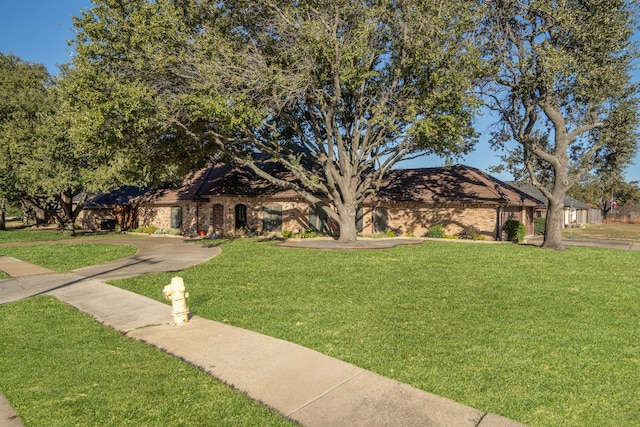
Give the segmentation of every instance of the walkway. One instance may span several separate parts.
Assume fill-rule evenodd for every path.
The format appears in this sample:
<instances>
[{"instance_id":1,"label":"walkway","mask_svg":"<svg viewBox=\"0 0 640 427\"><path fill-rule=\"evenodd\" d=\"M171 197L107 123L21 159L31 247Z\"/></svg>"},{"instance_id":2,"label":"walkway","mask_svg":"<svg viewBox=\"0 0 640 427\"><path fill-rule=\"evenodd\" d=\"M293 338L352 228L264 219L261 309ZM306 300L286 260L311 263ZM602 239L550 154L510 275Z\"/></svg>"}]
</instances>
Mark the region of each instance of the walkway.
<instances>
[{"instance_id":1,"label":"walkway","mask_svg":"<svg viewBox=\"0 0 640 427\"><path fill-rule=\"evenodd\" d=\"M102 280L132 276L153 271L177 271L208 260L219 253L220 249L214 246L190 243L172 239L131 239L141 250L135 255L125 259L77 270L67 274L43 274L0 280L0 304L43 293L52 295L130 337L151 344L196 366L294 421L306 426L415 426L514 427L523 425L493 414L486 414L469 407L381 376L299 345L228 325L193 316L187 325L173 326L169 305L105 284ZM0 425L16 426L21 425L9 405L0 400ZM18 260L8 260L13 269L20 266ZM22 263L24 272L34 267L29 264ZM111 239L109 243L123 243Z\"/></svg>"}]
</instances>

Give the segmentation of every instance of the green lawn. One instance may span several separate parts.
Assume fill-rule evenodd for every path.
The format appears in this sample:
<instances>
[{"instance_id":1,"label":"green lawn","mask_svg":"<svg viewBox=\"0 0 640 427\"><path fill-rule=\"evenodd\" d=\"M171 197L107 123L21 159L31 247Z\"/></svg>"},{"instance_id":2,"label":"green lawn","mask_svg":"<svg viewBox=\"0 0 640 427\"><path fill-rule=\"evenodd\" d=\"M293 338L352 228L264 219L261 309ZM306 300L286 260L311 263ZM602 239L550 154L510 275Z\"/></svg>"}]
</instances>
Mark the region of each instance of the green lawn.
<instances>
[{"instance_id":1,"label":"green lawn","mask_svg":"<svg viewBox=\"0 0 640 427\"><path fill-rule=\"evenodd\" d=\"M113 244L77 243L62 243L51 245L35 245L4 247L0 247L0 254L13 257L21 260L47 268L56 272L65 272L87 266L94 265L132 255L136 253L137 247L126 245L117 245L115 239Z\"/></svg>"},{"instance_id":2,"label":"green lawn","mask_svg":"<svg viewBox=\"0 0 640 427\"><path fill-rule=\"evenodd\" d=\"M535 426L602 426L635 425L640 417L640 322L640 252L573 247L561 252L508 244L471 244L431 241L420 245L373 251L321 251L281 248L247 239L222 243L223 253L207 263L181 272L190 293L189 306L194 314L289 340L423 389L458 401L484 411L496 413ZM7 337L30 335L29 326L42 317L38 310L24 304L46 305L41 310L49 311L50 303L37 299L0 306L3 325L11 324ZM114 282L119 286L163 301L161 290L174 274L157 274ZM15 365L43 363L30 355L28 344L24 353L0 348L0 369L5 373ZM54 338L77 329L76 317L66 315L60 323L44 321L53 328L41 334ZM17 386L0 375L0 391L29 415L31 410L21 403ZM56 356L63 369L73 370L78 358L75 351ZM40 371L27 368L21 374L37 385ZM169 394L166 389L161 392L142 391L140 395L161 397ZM96 328L86 340L101 341ZM58 245L37 246L45 252ZM138 358L126 350L123 359ZM14 324L24 326L24 332L14 330ZM153 426L142 417L137 422ZM16 310L12 319L7 310ZM20 348L20 339L12 344ZM125 386L114 385L116 391Z\"/></svg>"},{"instance_id":3,"label":"green lawn","mask_svg":"<svg viewBox=\"0 0 640 427\"><path fill-rule=\"evenodd\" d=\"M223 245L223 253L206 264L188 269L182 274L191 296L188 302L192 312L198 315L289 340L428 391L439 394L487 412L493 412L531 425L548 426L585 425L634 425L640 417L640 268L640 253L575 247L559 253L528 246L434 242L379 251L320 251L282 248L249 240L237 240ZM171 278L171 273L117 281L116 285L162 300L160 290Z\"/></svg>"},{"instance_id":4,"label":"green lawn","mask_svg":"<svg viewBox=\"0 0 640 427\"><path fill-rule=\"evenodd\" d=\"M125 337L51 297L42 296L0 306L2 325L0 331L0 393L5 395L19 415L25 426L195 426L281 426L290 424L278 415L214 380L207 374L155 348Z\"/></svg>"}]
</instances>

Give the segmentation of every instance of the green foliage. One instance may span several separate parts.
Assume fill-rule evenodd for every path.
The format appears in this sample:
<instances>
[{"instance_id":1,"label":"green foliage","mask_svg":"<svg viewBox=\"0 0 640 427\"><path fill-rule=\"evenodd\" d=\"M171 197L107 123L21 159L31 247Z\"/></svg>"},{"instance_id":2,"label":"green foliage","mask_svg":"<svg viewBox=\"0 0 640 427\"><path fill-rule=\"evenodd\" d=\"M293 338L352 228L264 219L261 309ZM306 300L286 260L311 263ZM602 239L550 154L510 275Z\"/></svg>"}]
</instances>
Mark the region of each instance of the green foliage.
<instances>
[{"instance_id":1,"label":"green foliage","mask_svg":"<svg viewBox=\"0 0 640 427\"><path fill-rule=\"evenodd\" d=\"M294 232L291 230L286 230L286 229L282 231L282 236L285 238L293 238L294 236Z\"/></svg>"},{"instance_id":2,"label":"green foliage","mask_svg":"<svg viewBox=\"0 0 640 427\"><path fill-rule=\"evenodd\" d=\"M536 218L534 221L534 234L539 235L543 235L546 227L545 218Z\"/></svg>"},{"instance_id":3,"label":"green foliage","mask_svg":"<svg viewBox=\"0 0 640 427\"><path fill-rule=\"evenodd\" d=\"M444 227L440 224L434 224L428 228L428 230L426 234L426 237L435 238L443 238L445 234L445 232Z\"/></svg>"},{"instance_id":4,"label":"green foliage","mask_svg":"<svg viewBox=\"0 0 640 427\"><path fill-rule=\"evenodd\" d=\"M74 21L77 33L73 76L76 98L86 113L82 129L106 145L129 153L142 167L129 169L150 172L187 168L207 161L220 151L237 162L260 165L251 153L260 152L271 156L298 178L300 184L289 184L311 203L317 203L319 194L347 207L326 213L343 229L340 239L355 239L352 211L387 170L407 156L425 152L451 156L468 151L476 141L472 118L479 104L473 91L481 66L479 49L474 44L476 4L449 2L445 8L440 0L411 0L392 4L381 2L270 2L266 1L198 2L118 2L99 0ZM356 181L353 176L367 177Z\"/></svg>"},{"instance_id":5,"label":"green foliage","mask_svg":"<svg viewBox=\"0 0 640 427\"><path fill-rule=\"evenodd\" d=\"M392 238L396 236L396 235L395 231L391 229L387 229L384 234L386 238L387 237Z\"/></svg>"},{"instance_id":6,"label":"green foliage","mask_svg":"<svg viewBox=\"0 0 640 427\"><path fill-rule=\"evenodd\" d=\"M316 231L311 229L307 229L303 231L302 231L296 235L296 237L301 238L314 238L318 235Z\"/></svg>"},{"instance_id":7,"label":"green foliage","mask_svg":"<svg viewBox=\"0 0 640 427\"><path fill-rule=\"evenodd\" d=\"M546 2L542 1L492 1L484 1L483 34L485 38L486 57L491 67L491 78L485 91L488 107L500 114L501 122L491 136L492 145L503 152L503 162L517 180L526 179L541 189L545 189L551 218L559 216L562 202L568 189L586 173L595 169L601 175L618 175L631 161L637 150L638 113L640 104L637 85L632 82L631 73L638 58L638 51L632 40L640 16L637 2L611 1ZM545 247L562 248L560 226L545 230Z\"/></svg>"},{"instance_id":8,"label":"green foliage","mask_svg":"<svg viewBox=\"0 0 640 427\"><path fill-rule=\"evenodd\" d=\"M526 235L526 229L525 225L514 219L508 219L503 226L503 230L507 235L507 240L508 240L514 243L520 244L523 242Z\"/></svg>"},{"instance_id":9,"label":"green foliage","mask_svg":"<svg viewBox=\"0 0 640 427\"><path fill-rule=\"evenodd\" d=\"M159 230L157 226L152 225L148 225L148 226L134 228L129 230L130 232L139 233L154 234Z\"/></svg>"}]
</instances>

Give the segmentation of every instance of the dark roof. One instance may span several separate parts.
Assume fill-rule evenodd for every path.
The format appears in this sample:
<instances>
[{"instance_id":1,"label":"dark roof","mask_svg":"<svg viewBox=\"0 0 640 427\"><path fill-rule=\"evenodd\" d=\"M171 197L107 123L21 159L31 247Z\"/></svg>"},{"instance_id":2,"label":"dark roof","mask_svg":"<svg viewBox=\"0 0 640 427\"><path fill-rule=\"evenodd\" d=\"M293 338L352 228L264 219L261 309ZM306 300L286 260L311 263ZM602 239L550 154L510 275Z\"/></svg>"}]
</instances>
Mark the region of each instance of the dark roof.
<instances>
[{"instance_id":1,"label":"dark roof","mask_svg":"<svg viewBox=\"0 0 640 427\"><path fill-rule=\"evenodd\" d=\"M548 206L548 201L541 191L532 184L509 183L513 186L539 200L543 205ZM570 196L565 196L564 201L564 208L585 209L591 208L587 205Z\"/></svg>"},{"instance_id":2,"label":"dark roof","mask_svg":"<svg viewBox=\"0 0 640 427\"><path fill-rule=\"evenodd\" d=\"M100 193L88 199L84 206L86 208L110 208L119 205L126 205L134 198L141 196L150 190L150 188L144 188L132 186L125 186L108 193Z\"/></svg>"},{"instance_id":3,"label":"dark roof","mask_svg":"<svg viewBox=\"0 0 640 427\"><path fill-rule=\"evenodd\" d=\"M477 169L462 165L443 167L393 170L385 177L376 196L379 201L390 202L451 203L469 203L492 204L526 206L536 206L541 205L539 201L523 192Z\"/></svg>"},{"instance_id":4,"label":"dark roof","mask_svg":"<svg viewBox=\"0 0 640 427\"><path fill-rule=\"evenodd\" d=\"M385 202L452 203L475 203L497 205L542 206L539 200L477 169L461 165L447 167L393 170L386 175L374 200ZM176 188L153 190L139 200L144 203L171 204L183 201L202 201L220 196L290 198L299 196L295 191L284 189L261 178L248 168L226 164L222 164L202 169L187 177ZM295 178L279 164L274 162L263 162L261 166L265 171L283 180L293 182ZM372 202L371 196L367 201Z\"/></svg>"}]
</instances>

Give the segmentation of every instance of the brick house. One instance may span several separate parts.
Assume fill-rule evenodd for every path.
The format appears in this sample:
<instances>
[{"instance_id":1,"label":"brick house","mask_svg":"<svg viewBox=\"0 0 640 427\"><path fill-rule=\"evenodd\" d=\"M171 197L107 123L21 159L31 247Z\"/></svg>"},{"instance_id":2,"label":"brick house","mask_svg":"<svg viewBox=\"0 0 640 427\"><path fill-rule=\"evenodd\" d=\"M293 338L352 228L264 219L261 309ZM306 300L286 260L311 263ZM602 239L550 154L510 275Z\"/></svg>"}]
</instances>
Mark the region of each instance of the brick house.
<instances>
[{"instance_id":1,"label":"brick house","mask_svg":"<svg viewBox=\"0 0 640 427\"><path fill-rule=\"evenodd\" d=\"M358 228L364 236L392 230L398 235L423 236L431 225L442 224L447 234L457 234L466 226L473 225L489 240L502 238L501 227L505 220L512 218L524 223L528 234L533 234L534 211L541 206L540 201L477 169L460 165L446 167L394 170L385 177L378 192L366 199L360 210ZM151 191L136 199L138 206L138 222L140 226L153 225L162 229L180 229L184 235L234 234L245 231L262 234L279 233L286 229L295 232L312 229L328 234L336 235L338 228L327 216L320 206L311 205L294 191L276 186L260 178L247 168L224 164L200 170L188 177L175 188ZM265 163L265 168L282 179L292 181L292 175L278 168L277 164Z\"/></svg>"}]
</instances>

